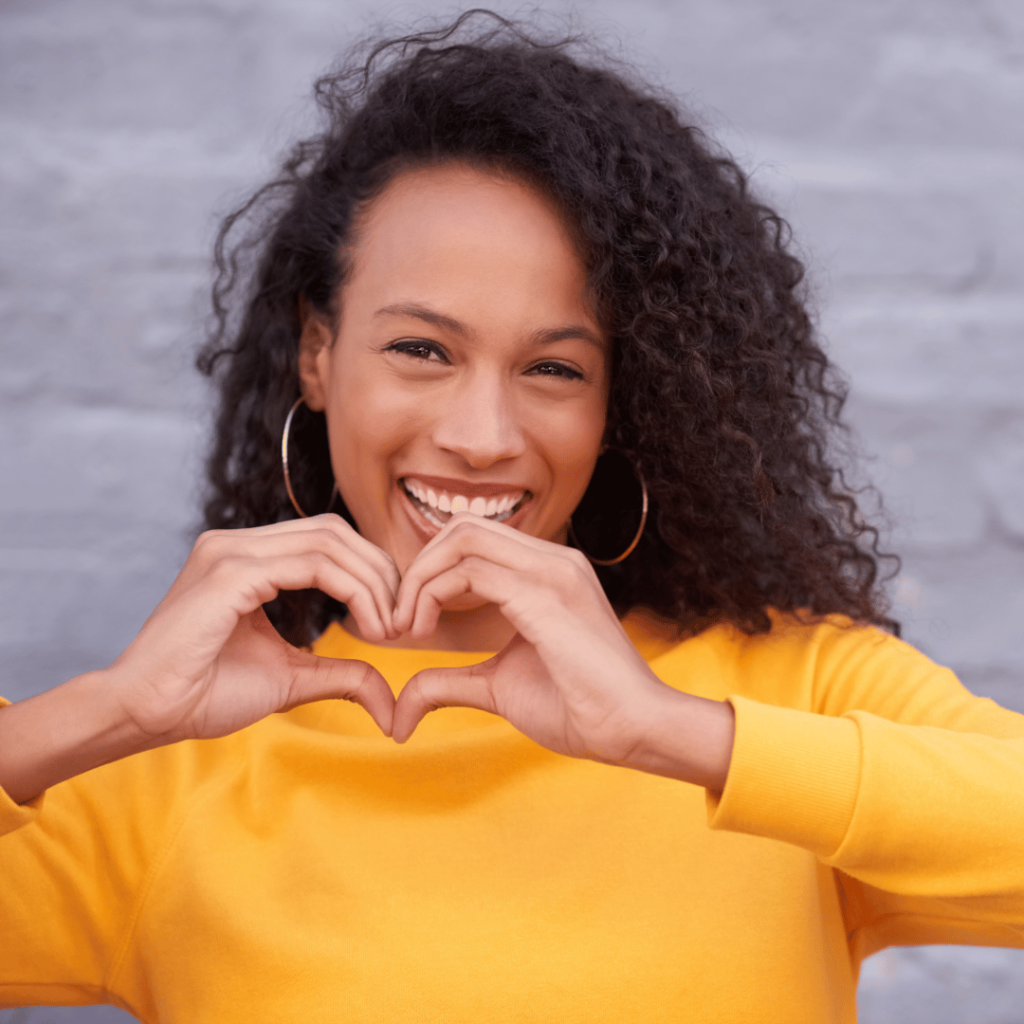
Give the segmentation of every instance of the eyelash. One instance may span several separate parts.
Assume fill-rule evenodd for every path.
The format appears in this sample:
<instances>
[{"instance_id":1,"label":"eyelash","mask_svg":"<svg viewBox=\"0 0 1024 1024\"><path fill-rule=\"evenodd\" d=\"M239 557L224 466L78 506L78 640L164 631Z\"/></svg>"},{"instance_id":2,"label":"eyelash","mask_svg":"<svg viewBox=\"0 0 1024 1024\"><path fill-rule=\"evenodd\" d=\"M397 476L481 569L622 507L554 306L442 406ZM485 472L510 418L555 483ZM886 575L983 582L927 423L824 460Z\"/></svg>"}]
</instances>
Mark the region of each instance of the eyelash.
<instances>
[{"instance_id":1,"label":"eyelash","mask_svg":"<svg viewBox=\"0 0 1024 1024\"><path fill-rule=\"evenodd\" d=\"M571 367L565 364L557 362L544 362L531 367L531 372L538 371L544 369L554 369L558 373L540 373L539 376L560 376L570 380L583 380L583 374Z\"/></svg>"},{"instance_id":2,"label":"eyelash","mask_svg":"<svg viewBox=\"0 0 1024 1024\"><path fill-rule=\"evenodd\" d=\"M447 363L447 358L441 347L432 342L418 341L405 341L395 342L387 346L385 350L413 356L417 352L425 352L437 355L442 362ZM428 357L416 356L414 358L421 358L426 362Z\"/></svg>"},{"instance_id":3,"label":"eyelash","mask_svg":"<svg viewBox=\"0 0 1024 1024\"><path fill-rule=\"evenodd\" d=\"M394 342L386 347L386 351L404 354L423 361L430 361L430 355L437 356L439 360L445 364L449 363L447 356L441 347L435 343L426 341L417 340ZM539 376L554 376L563 377L568 380L583 380L584 376L581 372L566 364L555 361L546 361L536 364L530 368L530 372L543 371ZM426 355L417 355L417 353L426 353ZM549 370L557 371L552 374Z\"/></svg>"}]
</instances>

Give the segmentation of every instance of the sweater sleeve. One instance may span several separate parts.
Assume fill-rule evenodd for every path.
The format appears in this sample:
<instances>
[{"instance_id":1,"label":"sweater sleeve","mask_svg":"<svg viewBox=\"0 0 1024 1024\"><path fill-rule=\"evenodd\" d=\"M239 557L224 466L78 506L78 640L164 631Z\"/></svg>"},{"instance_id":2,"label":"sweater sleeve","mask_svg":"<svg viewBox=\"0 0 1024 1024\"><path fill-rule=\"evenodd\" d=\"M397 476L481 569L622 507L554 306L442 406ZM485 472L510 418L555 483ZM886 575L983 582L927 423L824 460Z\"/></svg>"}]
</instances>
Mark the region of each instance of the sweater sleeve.
<instances>
[{"instance_id":1,"label":"sweater sleeve","mask_svg":"<svg viewBox=\"0 0 1024 1024\"><path fill-rule=\"evenodd\" d=\"M162 748L100 767L54 786L28 805L18 806L0 789L0 1006L114 1004L132 1012L135 1008L110 984L126 947L146 886L184 811L183 777L173 748Z\"/></svg>"},{"instance_id":2,"label":"sweater sleeve","mask_svg":"<svg viewBox=\"0 0 1024 1024\"><path fill-rule=\"evenodd\" d=\"M823 627L811 647L813 659L810 709L766 704L740 693L729 697L736 714L736 739L728 779L720 799L708 794L709 826L781 840L805 848L834 869L851 943L863 957L886 945L946 942L1024 947L1024 717L968 692L953 674L906 645L872 630Z\"/></svg>"}]
</instances>

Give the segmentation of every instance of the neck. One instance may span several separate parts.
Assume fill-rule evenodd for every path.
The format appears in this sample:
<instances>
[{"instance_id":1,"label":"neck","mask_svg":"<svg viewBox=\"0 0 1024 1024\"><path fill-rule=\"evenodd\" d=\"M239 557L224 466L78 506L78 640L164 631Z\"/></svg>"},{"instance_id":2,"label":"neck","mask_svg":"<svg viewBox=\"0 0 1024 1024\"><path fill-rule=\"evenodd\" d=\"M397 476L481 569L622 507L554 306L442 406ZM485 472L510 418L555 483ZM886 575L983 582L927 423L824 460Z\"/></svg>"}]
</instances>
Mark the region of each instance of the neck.
<instances>
[{"instance_id":1,"label":"neck","mask_svg":"<svg viewBox=\"0 0 1024 1024\"><path fill-rule=\"evenodd\" d=\"M461 651L500 651L516 633L515 629L501 614L497 606L493 604L486 604L478 608L464 611L452 611L442 612L435 631L427 637L418 639L406 634L392 641L380 642L377 646L418 649ZM352 615L348 613L342 623L346 631L360 639L364 639Z\"/></svg>"}]
</instances>

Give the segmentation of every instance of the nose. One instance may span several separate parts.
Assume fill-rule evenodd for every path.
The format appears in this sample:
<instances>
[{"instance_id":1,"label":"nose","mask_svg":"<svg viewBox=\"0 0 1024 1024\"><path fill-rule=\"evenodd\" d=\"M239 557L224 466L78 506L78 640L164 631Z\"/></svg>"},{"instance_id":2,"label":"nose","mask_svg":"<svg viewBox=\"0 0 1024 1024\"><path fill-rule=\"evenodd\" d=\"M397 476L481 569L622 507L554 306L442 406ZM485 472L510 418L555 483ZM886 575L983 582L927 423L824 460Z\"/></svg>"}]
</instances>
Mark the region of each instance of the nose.
<instances>
[{"instance_id":1,"label":"nose","mask_svg":"<svg viewBox=\"0 0 1024 1024\"><path fill-rule=\"evenodd\" d=\"M439 448L458 454L473 469L483 469L502 461L523 454L526 447L525 436L516 412L516 403L508 385L502 382L497 375L472 374L464 381L464 385L449 394L435 422L434 442Z\"/></svg>"}]
</instances>

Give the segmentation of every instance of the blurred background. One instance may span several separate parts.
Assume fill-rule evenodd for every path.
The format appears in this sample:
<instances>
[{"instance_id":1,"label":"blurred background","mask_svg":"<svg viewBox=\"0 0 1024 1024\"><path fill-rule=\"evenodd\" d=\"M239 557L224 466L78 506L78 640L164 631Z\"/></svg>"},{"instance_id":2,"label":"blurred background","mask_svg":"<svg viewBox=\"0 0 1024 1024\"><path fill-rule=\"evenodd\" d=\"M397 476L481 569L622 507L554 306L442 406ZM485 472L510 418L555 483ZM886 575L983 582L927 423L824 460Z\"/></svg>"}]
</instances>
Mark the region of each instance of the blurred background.
<instances>
[{"instance_id":1,"label":"blurred background","mask_svg":"<svg viewBox=\"0 0 1024 1024\"><path fill-rule=\"evenodd\" d=\"M210 249L218 217L268 174L282 148L311 125L310 83L348 42L380 24L453 13L448 4L318 0L0 0L0 693L17 700L112 660L130 640L170 583L187 552L198 520L200 459L208 424L207 395L191 365L206 313ZM495 10L557 21L566 16L678 96L751 173L757 188L788 217L811 272L823 337L851 383L850 415L864 456L863 478L874 480L886 497L888 542L905 560L892 594L908 640L957 672L970 689L1024 712L1024 53L1024 4L1015 0L617 0L527 8L495 0ZM863 1024L1024 1023L1024 951L924 947L883 952L865 962L859 1003ZM0 1010L1 1024L98 1024L131 1019L116 1010L100 1008Z\"/></svg>"}]
</instances>

